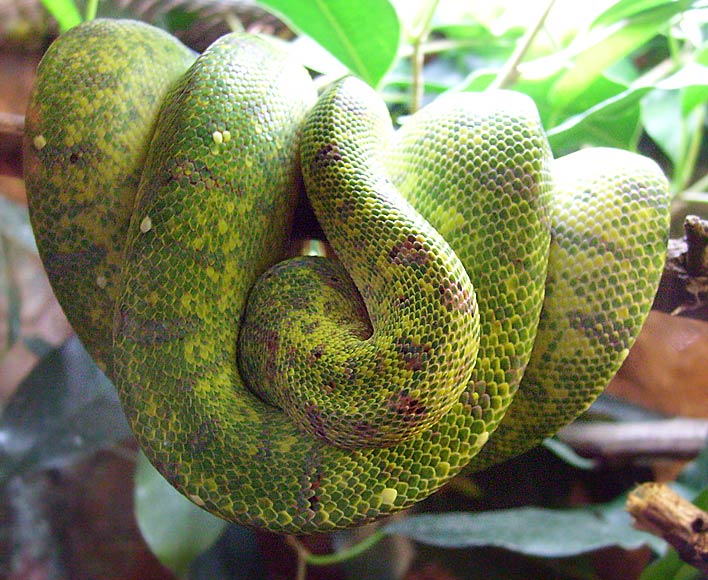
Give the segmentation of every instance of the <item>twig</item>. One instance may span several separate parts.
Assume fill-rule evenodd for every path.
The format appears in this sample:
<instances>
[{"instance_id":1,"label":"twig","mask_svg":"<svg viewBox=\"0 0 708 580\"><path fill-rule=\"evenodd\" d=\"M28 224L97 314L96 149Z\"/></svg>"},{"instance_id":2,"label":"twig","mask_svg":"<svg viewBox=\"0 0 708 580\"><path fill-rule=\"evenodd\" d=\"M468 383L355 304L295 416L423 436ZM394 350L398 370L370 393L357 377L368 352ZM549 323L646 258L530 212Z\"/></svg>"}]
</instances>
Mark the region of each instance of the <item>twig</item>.
<instances>
[{"instance_id":1,"label":"twig","mask_svg":"<svg viewBox=\"0 0 708 580\"><path fill-rule=\"evenodd\" d=\"M683 561L698 568L704 575L708 574L708 514L681 497L666 485L655 483L647 483L641 485L630 494L626 503L626 509L634 519L634 527L662 538L674 547Z\"/></svg>"},{"instance_id":2,"label":"twig","mask_svg":"<svg viewBox=\"0 0 708 580\"><path fill-rule=\"evenodd\" d=\"M22 136L24 132L25 120L24 116L16 114L0 111L0 135L7 135Z\"/></svg>"},{"instance_id":3,"label":"twig","mask_svg":"<svg viewBox=\"0 0 708 580\"><path fill-rule=\"evenodd\" d=\"M357 543L349 547L330 554L314 554L294 536L290 535L285 537L286 543L296 552L298 563L296 580L304 580L306 576L306 569L308 565L321 566L326 566L335 565L357 557L367 551L377 543L384 538L386 534L380 530L376 530Z\"/></svg>"},{"instance_id":4,"label":"twig","mask_svg":"<svg viewBox=\"0 0 708 580\"><path fill-rule=\"evenodd\" d=\"M543 27L544 23L556 0L549 0L545 8L536 21L532 26L528 28L518 43L511 56L504 65L488 88L488 90L495 90L504 88L514 83L518 75L518 67L537 35Z\"/></svg>"},{"instance_id":5,"label":"twig","mask_svg":"<svg viewBox=\"0 0 708 580\"><path fill-rule=\"evenodd\" d=\"M316 554L308 553L306 559L306 564L321 566L336 565L359 556L370 549L370 548L383 539L386 534L380 530L376 530L355 544L331 554Z\"/></svg>"},{"instance_id":6,"label":"twig","mask_svg":"<svg viewBox=\"0 0 708 580\"><path fill-rule=\"evenodd\" d=\"M424 91L423 72L425 55L421 48L422 43L418 38L413 44L412 67L411 98L410 113L412 114L421 108L423 99Z\"/></svg>"},{"instance_id":7,"label":"twig","mask_svg":"<svg viewBox=\"0 0 708 580\"><path fill-rule=\"evenodd\" d=\"M98 0L88 0L86 6L85 16L85 20L88 21L95 19L97 14L98 6Z\"/></svg>"},{"instance_id":8,"label":"twig","mask_svg":"<svg viewBox=\"0 0 708 580\"><path fill-rule=\"evenodd\" d=\"M653 308L676 315L686 315L696 318L708 320L708 221L695 216L688 215L684 220L685 238L669 240L667 259Z\"/></svg>"},{"instance_id":9,"label":"twig","mask_svg":"<svg viewBox=\"0 0 708 580\"><path fill-rule=\"evenodd\" d=\"M704 126L708 107L704 104L696 108L694 114L686 118L682 118L682 132L690 132L686 146L684 157L679 167L675 167L675 175L672 176L672 185L673 191L682 191L687 186L694 174L704 140ZM696 124L693 126L689 126L692 120Z\"/></svg>"},{"instance_id":10,"label":"twig","mask_svg":"<svg viewBox=\"0 0 708 580\"><path fill-rule=\"evenodd\" d=\"M412 96L410 110L411 114L417 111L422 105L424 90L423 73L425 57L424 43L426 42L430 29L430 24L437 7L439 0L432 0L428 6L427 12L423 17L419 25L419 29L415 31L412 45L413 49L412 58Z\"/></svg>"},{"instance_id":11,"label":"twig","mask_svg":"<svg viewBox=\"0 0 708 580\"><path fill-rule=\"evenodd\" d=\"M289 535L285 537L286 543L294 550L297 558L297 567L296 580L305 580L306 576L307 562L307 558L310 552L295 536Z\"/></svg>"},{"instance_id":12,"label":"twig","mask_svg":"<svg viewBox=\"0 0 708 580\"><path fill-rule=\"evenodd\" d=\"M428 39L421 43L421 50L424 56L428 56L453 50L469 48L479 48L483 43L477 38L457 38L453 39L443 38L437 38L433 39ZM411 58L413 55L413 46L402 46L399 54L401 58Z\"/></svg>"},{"instance_id":13,"label":"twig","mask_svg":"<svg viewBox=\"0 0 708 580\"><path fill-rule=\"evenodd\" d=\"M595 456L611 459L663 456L673 458L693 458L704 449L708 438L708 420L683 418L673 419L616 423L606 422L574 423L561 430L557 435L560 439L582 455Z\"/></svg>"},{"instance_id":14,"label":"twig","mask_svg":"<svg viewBox=\"0 0 708 580\"><path fill-rule=\"evenodd\" d=\"M687 249L685 261L686 263L686 270L691 274L698 275L702 272L708 271L708 222L699 218L698 216L690 215L685 218L685 222L684 226L686 235Z\"/></svg>"}]
</instances>

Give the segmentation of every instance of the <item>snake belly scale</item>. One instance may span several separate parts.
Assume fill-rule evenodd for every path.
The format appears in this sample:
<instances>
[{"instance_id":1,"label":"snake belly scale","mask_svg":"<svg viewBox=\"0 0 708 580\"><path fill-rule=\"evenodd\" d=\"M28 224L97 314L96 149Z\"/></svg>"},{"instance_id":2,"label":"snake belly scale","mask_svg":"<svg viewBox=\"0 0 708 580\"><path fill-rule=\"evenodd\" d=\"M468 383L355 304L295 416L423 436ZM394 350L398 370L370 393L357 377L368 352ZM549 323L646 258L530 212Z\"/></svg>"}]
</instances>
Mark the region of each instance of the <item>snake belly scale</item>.
<instances>
[{"instance_id":1,"label":"snake belly scale","mask_svg":"<svg viewBox=\"0 0 708 580\"><path fill-rule=\"evenodd\" d=\"M395 130L378 93L354 77L338 81L317 96L308 73L269 41L245 34L227 34L198 56L161 31L133 21L97 20L76 27L56 40L42 61L27 118L25 145L26 180L33 228L56 295L84 344L115 384L137 440L157 469L190 500L225 519L282 533L321 532L364 523L409 507L429 495L465 467L481 468L529 448L583 411L616 372L647 315L662 268L667 232L669 196L665 178L653 162L630 153L594 148L554 161L532 100L514 92L445 95ZM286 258L295 205L304 188L336 256Z\"/></svg>"}]
</instances>

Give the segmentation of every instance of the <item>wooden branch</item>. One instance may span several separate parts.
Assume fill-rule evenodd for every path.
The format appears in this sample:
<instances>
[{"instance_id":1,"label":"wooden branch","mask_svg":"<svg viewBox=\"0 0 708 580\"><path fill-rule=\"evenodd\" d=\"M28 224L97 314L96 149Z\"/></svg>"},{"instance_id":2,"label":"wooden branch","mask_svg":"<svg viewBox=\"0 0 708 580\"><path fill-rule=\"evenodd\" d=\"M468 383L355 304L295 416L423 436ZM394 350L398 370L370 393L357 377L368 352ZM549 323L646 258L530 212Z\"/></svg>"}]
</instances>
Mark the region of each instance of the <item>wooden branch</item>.
<instances>
[{"instance_id":1,"label":"wooden branch","mask_svg":"<svg viewBox=\"0 0 708 580\"><path fill-rule=\"evenodd\" d=\"M24 124L25 120L24 116L0 111L0 135L7 135L22 136L24 132Z\"/></svg>"},{"instance_id":2,"label":"wooden branch","mask_svg":"<svg viewBox=\"0 0 708 580\"><path fill-rule=\"evenodd\" d=\"M22 154L21 149L22 137L24 133L25 120L24 116L8 112L0 111L0 141L3 145L4 155L0 156L0 178L6 179L8 177L14 179L22 177ZM4 187L0 195L8 195ZM25 199L23 194L20 198Z\"/></svg>"},{"instance_id":3,"label":"wooden branch","mask_svg":"<svg viewBox=\"0 0 708 580\"><path fill-rule=\"evenodd\" d=\"M675 459L689 459L694 457L704 449L708 438L708 420L683 418L673 419L618 423L606 422L575 422L560 430L558 434L559 439L569 445L581 455L599 457L609 460L624 460L645 457L665 457Z\"/></svg>"},{"instance_id":4,"label":"wooden branch","mask_svg":"<svg viewBox=\"0 0 708 580\"><path fill-rule=\"evenodd\" d=\"M626 509L634 519L634 527L662 538L677 550L679 557L685 562L694 566L704 574L708 576L708 514L677 494L666 485L657 483L647 483L641 485L630 494L626 503Z\"/></svg>"},{"instance_id":5,"label":"wooden branch","mask_svg":"<svg viewBox=\"0 0 708 580\"><path fill-rule=\"evenodd\" d=\"M518 67L531 46L537 35L542 30L548 15L555 3L555 0L548 0L545 7L536 20L526 31L523 37L519 40L512 54L489 86L487 90L496 90L505 88L512 85L517 80L519 73Z\"/></svg>"},{"instance_id":6,"label":"wooden branch","mask_svg":"<svg viewBox=\"0 0 708 580\"><path fill-rule=\"evenodd\" d=\"M683 315L708 320L708 221L693 215L685 217L684 227L685 235L682 239L673 239L669 241L667 260L653 308L676 315Z\"/></svg>"},{"instance_id":7,"label":"wooden branch","mask_svg":"<svg viewBox=\"0 0 708 580\"><path fill-rule=\"evenodd\" d=\"M708 221L704 220L694 215L690 215L685 218L684 230L685 228L685 238L687 247L685 261L686 270L690 273L697 276L708 273Z\"/></svg>"}]
</instances>

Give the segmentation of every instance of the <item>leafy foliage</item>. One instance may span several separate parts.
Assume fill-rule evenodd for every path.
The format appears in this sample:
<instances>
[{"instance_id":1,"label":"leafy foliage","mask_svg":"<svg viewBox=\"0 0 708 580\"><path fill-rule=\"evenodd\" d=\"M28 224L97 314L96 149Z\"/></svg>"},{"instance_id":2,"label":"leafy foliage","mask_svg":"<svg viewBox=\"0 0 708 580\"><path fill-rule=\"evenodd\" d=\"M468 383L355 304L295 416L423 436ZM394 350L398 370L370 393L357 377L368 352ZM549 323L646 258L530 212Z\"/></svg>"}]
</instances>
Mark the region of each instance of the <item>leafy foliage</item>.
<instances>
[{"instance_id":1,"label":"leafy foliage","mask_svg":"<svg viewBox=\"0 0 708 580\"><path fill-rule=\"evenodd\" d=\"M0 416L0 484L14 475L37 470L61 467L129 437L131 432L121 411L117 395L111 383L95 365L75 336L58 349L50 351L23 382Z\"/></svg>"},{"instance_id":2,"label":"leafy foliage","mask_svg":"<svg viewBox=\"0 0 708 580\"><path fill-rule=\"evenodd\" d=\"M82 21L82 17L76 5L73 0L42 0L44 5L57 20L61 31L65 31L77 25Z\"/></svg>"},{"instance_id":3,"label":"leafy foliage","mask_svg":"<svg viewBox=\"0 0 708 580\"><path fill-rule=\"evenodd\" d=\"M371 0L367 2L353 3L347 0L267 0L262 3L274 11L297 30L310 36L339 60L353 73L373 86L377 86L392 65L398 51L400 28L396 12L388 0Z\"/></svg>"},{"instance_id":4,"label":"leafy foliage","mask_svg":"<svg viewBox=\"0 0 708 580\"><path fill-rule=\"evenodd\" d=\"M192 561L216 541L226 526L226 522L197 507L175 490L155 469L141 453L138 459L136 473L135 501L138 523L144 538L151 549L163 564L180 576L185 576ZM166 525L165 514L169 514L170 525Z\"/></svg>"},{"instance_id":5,"label":"leafy foliage","mask_svg":"<svg viewBox=\"0 0 708 580\"><path fill-rule=\"evenodd\" d=\"M704 0L602 0L591 3L559 0L536 32L532 27L546 3L517 0L462 3L451 0L367 0L359 2L312 0L263 0L260 4L280 17L300 36L291 41L313 71L339 73L349 70L380 90L395 116L408 115L416 105L414 95L422 93L424 103L447 91L483 91L496 84L531 95L536 103L556 156L590 145L605 145L652 152L672 177L672 187L679 197L688 189L700 191L706 187L701 164L708 97L708 3ZM569 510L530 508L477 513L424 514L386 525L384 533L405 535L425 544L449 547L494 546L538 557L570 557L610 545L631 548L650 541L646 535L633 531L622 514L619 501L599 507ZM221 534L224 523L192 513L193 507L178 495L171 495L158 475L142 462L139 467L137 494L138 514L146 539L169 566L183 574L191 560ZM0 422L0 441L39 427L33 417L49 411L40 401L48 399L47 384L82 385L98 393L95 403L110 413L104 424L114 430L97 438L81 433L83 441L105 442L125 433L104 380L81 365L63 367L57 362L76 346L68 345L64 351L50 355L19 393L20 403L11 402ZM21 452L2 451L0 475L51 463L51 456L65 458L70 450L58 444L68 438L60 429L49 438L57 445L44 447L32 439ZM642 580L696 577L671 551L646 570ZM42 0L64 30L80 22L81 13L72 0ZM63 416L64 421L96 427L91 403ZM696 472L708 473L704 456L686 472L694 474L689 482L695 492L708 487L708 477L695 477ZM513 52L525 36L532 40L520 55ZM178 27L177 20L166 18L162 25ZM705 493L696 500L704 507L708 506ZM514 66L504 68L515 56L521 56ZM29 405L24 412L18 408L21 403Z\"/></svg>"},{"instance_id":6,"label":"leafy foliage","mask_svg":"<svg viewBox=\"0 0 708 580\"><path fill-rule=\"evenodd\" d=\"M462 512L442 514L415 515L385 526L386 533L403 535L422 543L445 548L466 548L480 546L493 546L533 556L553 558L574 556L611 546L632 549L653 542L653 538L645 533L633 530L629 524L629 517L617 506L604 508L556 510L530 507L475 513Z\"/></svg>"}]
</instances>

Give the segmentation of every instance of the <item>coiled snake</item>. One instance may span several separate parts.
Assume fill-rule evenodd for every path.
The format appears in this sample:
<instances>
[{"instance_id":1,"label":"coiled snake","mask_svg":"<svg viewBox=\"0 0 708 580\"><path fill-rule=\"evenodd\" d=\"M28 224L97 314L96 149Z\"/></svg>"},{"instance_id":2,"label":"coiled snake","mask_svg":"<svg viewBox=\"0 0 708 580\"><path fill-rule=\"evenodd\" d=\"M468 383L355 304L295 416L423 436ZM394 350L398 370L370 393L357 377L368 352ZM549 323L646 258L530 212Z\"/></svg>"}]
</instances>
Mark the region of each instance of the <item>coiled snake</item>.
<instances>
[{"instance_id":1,"label":"coiled snake","mask_svg":"<svg viewBox=\"0 0 708 580\"><path fill-rule=\"evenodd\" d=\"M195 503L227 519L280 532L305 533L356 525L401 510L428 496L470 463L478 469L531 447L585 409L618 369L648 312L663 265L668 221L668 184L653 161L622 151L591 148L554 161L534 105L526 96L511 92L450 94L419 111L394 132L385 106L374 90L355 78L342 79L317 97L308 73L266 40L244 34L225 35L198 57L169 35L138 22L95 20L73 29L56 40L43 60L27 118L25 145L26 180L32 219L42 257L57 296L87 348L116 385L139 443L162 474ZM284 260L295 206L303 186L337 258L301 257Z\"/></svg>"}]
</instances>

